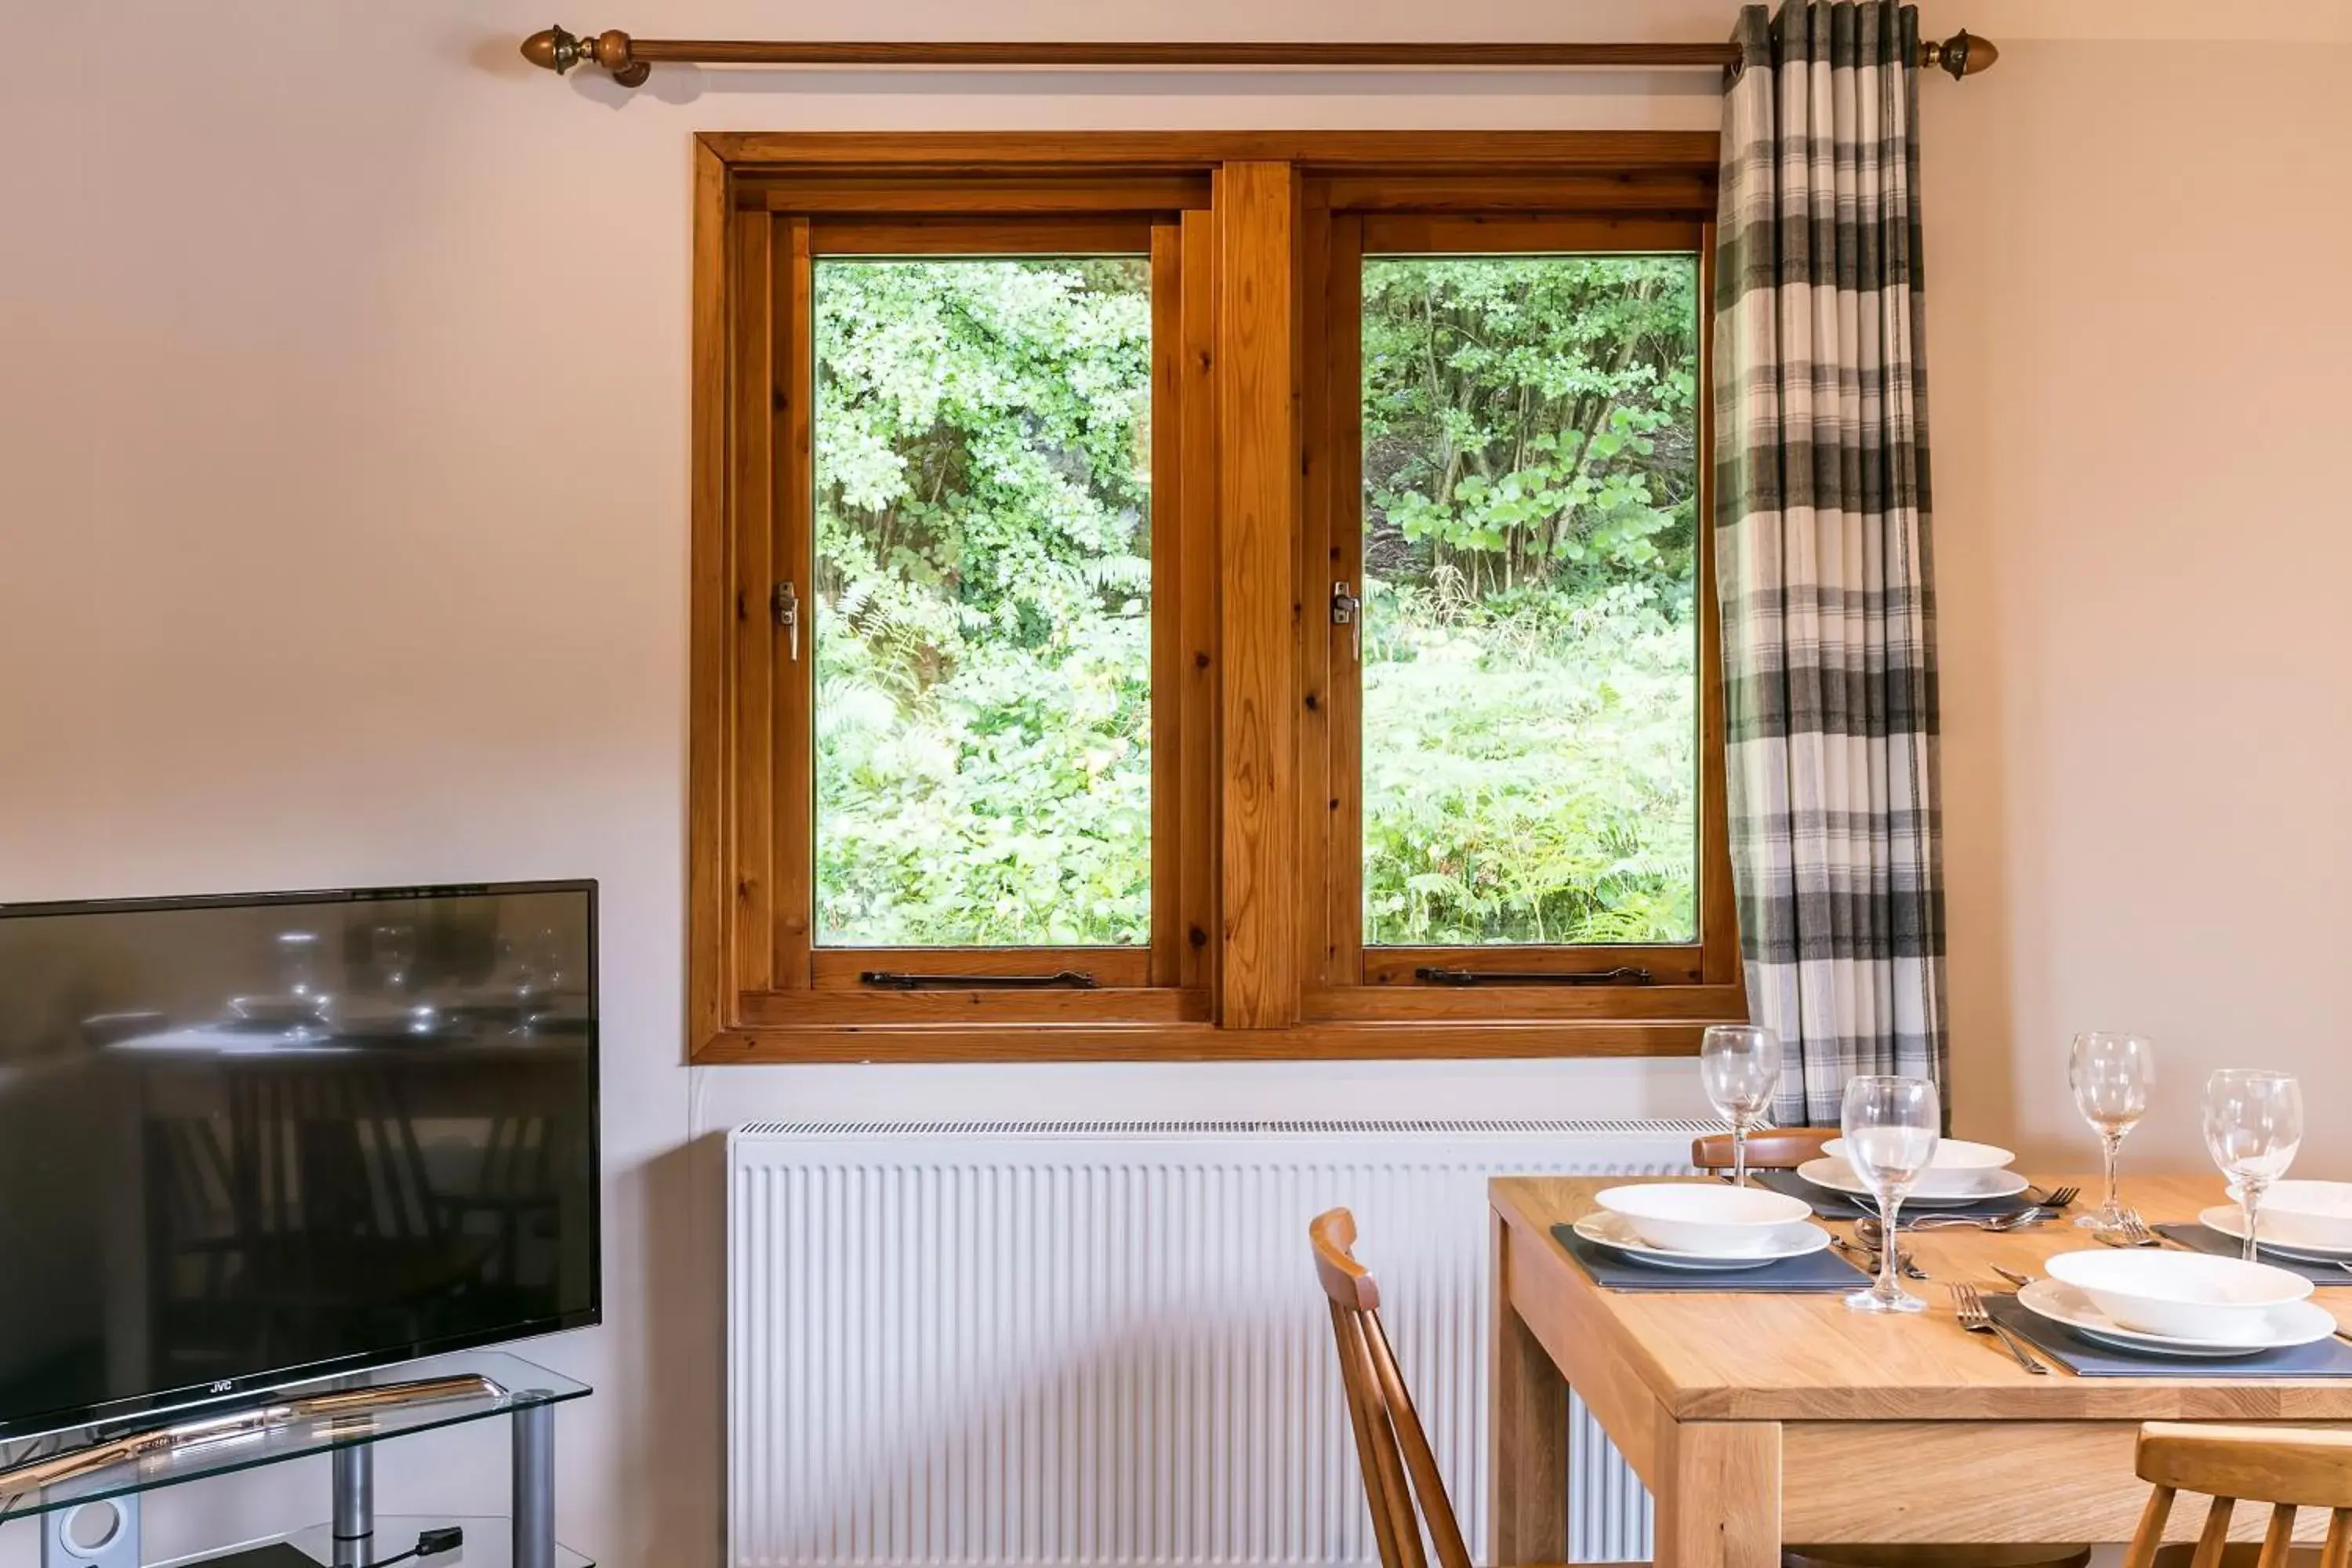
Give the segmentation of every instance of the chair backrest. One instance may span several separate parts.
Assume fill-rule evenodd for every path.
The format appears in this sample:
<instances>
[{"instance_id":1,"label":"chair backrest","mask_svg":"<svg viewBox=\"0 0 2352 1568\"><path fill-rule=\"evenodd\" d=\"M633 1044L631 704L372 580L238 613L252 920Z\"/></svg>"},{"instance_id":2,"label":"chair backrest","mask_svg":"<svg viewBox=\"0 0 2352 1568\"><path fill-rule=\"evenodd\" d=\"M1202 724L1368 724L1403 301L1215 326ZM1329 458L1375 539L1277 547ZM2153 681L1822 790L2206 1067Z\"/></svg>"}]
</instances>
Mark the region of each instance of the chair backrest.
<instances>
[{"instance_id":1,"label":"chair backrest","mask_svg":"<svg viewBox=\"0 0 2352 1568\"><path fill-rule=\"evenodd\" d=\"M1821 1157L1823 1145L1840 1135L1835 1128L1770 1128L1749 1132L1747 1141L1747 1163L1750 1170L1793 1170L1811 1160ZM1703 1171L1725 1171L1734 1168L1734 1140L1729 1132L1701 1136L1693 1142L1691 1163Z\"/></svg>"},{"instance_id":2,"label":"chair backrest","mask_svg":"<svg viewBox=\"0 0 2352 1568\"><path fill-rule=\"evenodd\" d=\"M1351 1212L1339 1207L1315 1217L1309 1228L1318 1279L1328 1299L1345 1393L1383 1568L1429 1568L1422 1525L1440 1568L1470 1568L1470 1558L1423 1427L1419 1421L1379 1315L1380 1293L1375 1281L1351 1254L1357 1233Z\"/></svg>"},{"instance_id":3,"label":"chair backrest","mask_svg":"<svg viewBox=\"0 0 2352 1568\"><path fill-rule=\"evenodd\" d=\"M2233 1505L2241 1500L2273 1505L2261 1551L2258 1568L2285 1568L2298 1508L2312 1507L2331 1510L2320 1568L2345 1568L2352 1547L2352 1432L2162 1424L2143 1426L2137 1443L2137 1473L2154 1487L2125 1560L2126 1568L2151 1568L2178 1492L2201 1493L2212 1500L2192 1561L2193 1568L2221 1568Z\"/></svg>"}]
</instances>

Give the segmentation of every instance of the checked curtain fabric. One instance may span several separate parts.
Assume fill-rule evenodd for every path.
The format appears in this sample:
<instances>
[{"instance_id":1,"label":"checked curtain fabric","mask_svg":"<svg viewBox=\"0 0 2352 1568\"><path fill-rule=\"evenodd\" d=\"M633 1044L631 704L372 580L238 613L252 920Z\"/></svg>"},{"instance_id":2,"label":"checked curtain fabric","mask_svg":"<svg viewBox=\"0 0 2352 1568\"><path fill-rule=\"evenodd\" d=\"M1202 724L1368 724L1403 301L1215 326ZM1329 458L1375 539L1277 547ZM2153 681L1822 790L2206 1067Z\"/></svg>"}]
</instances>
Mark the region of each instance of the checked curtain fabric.
<instances>
[{"instance_id":1,"label":"checked curtain fabric","mask_svg":"<svg viewBox=\"0 0 2352 1568\"><path fill-rule=\"evenodd\" d=\"M1888 1072L1947 1078L1937 734L1916 121L1917 20L1909 5L1790 1L1775 16L1748 6L1736 34L1746 62L1726 89L1715 293L1716 534L1726 679L1730 835L1752 1016L1779 1032L1788 1049L1776 1115L1782 1123L1835 1122L1848 1077Z\"/></svg>"}]
</instances>

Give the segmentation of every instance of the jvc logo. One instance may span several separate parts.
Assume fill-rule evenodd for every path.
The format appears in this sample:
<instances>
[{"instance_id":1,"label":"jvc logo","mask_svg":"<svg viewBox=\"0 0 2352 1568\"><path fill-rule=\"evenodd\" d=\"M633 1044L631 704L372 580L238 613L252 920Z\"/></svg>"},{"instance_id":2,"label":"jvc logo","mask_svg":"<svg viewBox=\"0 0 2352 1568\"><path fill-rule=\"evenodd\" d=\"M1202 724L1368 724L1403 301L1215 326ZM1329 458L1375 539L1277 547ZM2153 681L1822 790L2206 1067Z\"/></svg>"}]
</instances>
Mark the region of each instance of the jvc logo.
<instances>
[{"instance_id":1,"label":"jvc logo","mask_svg":"<svg viewBox=\"0 0 2352 1568\"><path fill-rule=\"evenodd\" d=\"M209 1392L215 1394L225 1394L231 1391L233 1387L233 1380L223 1380L213 1383L210 1386Z\"/></svg>"}]
</instances>

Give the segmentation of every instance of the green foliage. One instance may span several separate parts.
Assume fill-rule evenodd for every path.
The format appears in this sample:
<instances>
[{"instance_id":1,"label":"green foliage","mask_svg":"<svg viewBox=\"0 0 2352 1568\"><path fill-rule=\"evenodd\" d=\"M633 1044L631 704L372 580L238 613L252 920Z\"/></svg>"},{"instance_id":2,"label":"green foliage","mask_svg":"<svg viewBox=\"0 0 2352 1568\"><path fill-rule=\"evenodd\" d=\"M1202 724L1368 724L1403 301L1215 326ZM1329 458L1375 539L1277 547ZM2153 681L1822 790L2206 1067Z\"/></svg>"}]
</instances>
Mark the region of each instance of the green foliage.
<instances>
[{"instance_id":1,"label":"green foliage","mask_svg":"<svg viewBox=\"0 0 2352 1568\"><path fill-rule=\"evenodd\" d=\"M818 269L818 934L821 942L866 944L1135 942L1149 937L1149 294L1143 262L826 262Z\"/></svg>"},{"instance_id":2,"label":"green foliage","mask_svg":"<svg viewBox=\"0 0 2352 1568\"><path fill-rule=\"evenodd\" d=\"M1686 941L1696 933L1696 637L1692 613L1696 532L1696 266L1685 258L1538 257L1370 261L1364 278L1365 567L1370 605L1364 664L1365 937L1375 943L1612 942Z\"/></svg>"},{"instance_id":3,"label":"green foliage","mask_svg":"<svg viewBox=\"0 0 2352 1568\"><path fill-rule=\"evenodd\" d=\"M845 944L1140 942L1149 935L1149 294L1140 260L824 263L818 268L817 939ZM1695 267L1683 258L1556 258L1370 262L1365 274L1367 937L1384 942L1686 940L1694 930Z\"/></svg>"},{"instance_id":4,"label":"green foliage","mask_svg":"<svg viewBox=\"0 0 2352 1568\"><path fill-rule=\"evenodd\" d=\"M1571 626L1546 627L1534 613L1471 615L1449 625L1416 588L1375 584L1365 663L1365 940L1396 944L1633 942L1689 940L1695 931L1695 694L1690 626L1624 594L1579 609Z\"/></svg>"}]
</instances>

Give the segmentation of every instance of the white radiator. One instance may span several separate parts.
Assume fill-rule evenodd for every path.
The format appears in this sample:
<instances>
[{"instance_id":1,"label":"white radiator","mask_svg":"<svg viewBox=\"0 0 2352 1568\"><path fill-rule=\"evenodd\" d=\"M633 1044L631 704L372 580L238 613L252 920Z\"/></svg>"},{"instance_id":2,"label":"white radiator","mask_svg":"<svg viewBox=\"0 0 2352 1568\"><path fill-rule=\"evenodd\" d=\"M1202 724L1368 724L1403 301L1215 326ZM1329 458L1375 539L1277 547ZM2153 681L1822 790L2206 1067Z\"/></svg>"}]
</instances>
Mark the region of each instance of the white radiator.
<instances>
[{"instance_id":1,"label":"white radiator","mask_svg":"<svg viewBox=\"0 0 2352 1568\"><path fill-rule=\"evenodd\" d=\"M1696 1123L1675 1121L747 1124L729 1139L729 1542L736 1568L1050 1565L1054 1568L1360 1568L1377 1560L1305 1226L1312 1214L1342 1203L1357 1212L1362 1255L1382 1282L1385 1318L1474 1552L1486 1540L1488 1239L1485 1183L1494 1173L1684 1172ZM1648 1498L1581 1409L1571 1413L1570 1553L1582 1562L1650 1558Z\"/></svg>"}]
</instances>

